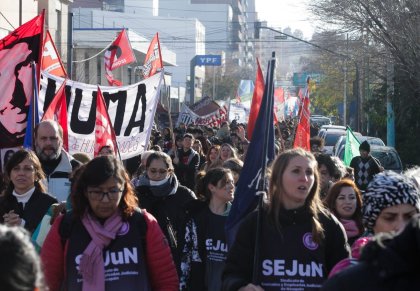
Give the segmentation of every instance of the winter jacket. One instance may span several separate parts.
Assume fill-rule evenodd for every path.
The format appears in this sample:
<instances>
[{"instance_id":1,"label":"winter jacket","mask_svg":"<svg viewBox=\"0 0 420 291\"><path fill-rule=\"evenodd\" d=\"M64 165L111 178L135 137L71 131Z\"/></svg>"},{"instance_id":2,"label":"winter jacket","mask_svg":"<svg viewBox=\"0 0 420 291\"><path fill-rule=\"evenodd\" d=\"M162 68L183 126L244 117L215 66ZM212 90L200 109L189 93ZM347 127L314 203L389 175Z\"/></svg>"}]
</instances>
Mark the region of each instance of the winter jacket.
<instances>
[{"instance_id":1,"label":"winter jacket","mask_svg":"<svg viewBox=\"0 0 420 291\"><path fill-rule=\"evenodd\" d=\"M147 229L145 239L145 252L147 271L152 290L163 290L171 291L178 290L178 279L175 266L167 243L157 222L153 216L143 210L143 216L146 221ZM63 216L59 216L55 221L45 241L41 251L41 260L43 267L45 279L50 291L61 290L62 284L66 279L67 254L69 242L68 240L64 242L60 234L59 229ZM124 235L118 235L114 241L120 240L124 240ZM137 286L133 286L133 290L138 290ZM128 222L135 218L131 217ZM114 244L111 241L110 245Z\"/></svg>"},{"instance_id":2,"label":"winter jacket","mask_svg":"<svg viewBox=\"0 0 420 291\"><path fill-rule=\"evenodd\" d=\"M337 262L349 256L349 252L343 227L334 216L328 213L320 213L318 219L324 230L324 238L319 245L312 240L312 216L305 206L294 210L281 210L279 217L281 228L281 232L270 222L265 209L262 214L259 256L257 278L257 285L261 285L264 290L288 290L295 289L304 290L313 288L318 290L330 271ZM236 290L252 282L253 265L256 236L258 211L249 214L240 226L233 246L229 251L223 276L223 290L230 291Z\"/></svg>"},{"instance_id":3,"label":"winter jacket","mask_svg":"<svg viewBox=\"0 0 420 291\"><path fill-rule=\"evenodd\" d=\"M182 149L177 151L177 155L179 159L179 163L174 165L175 169L175 173L181 185L193 190L195 187L195 179L199 165L200 161L199 155L196 151L191 148L187 152Z\"/></svg>"},{"instance_id":4,"label":"winter jacket","mask_svg":"<svg viewBox=\"0 0 420 291\"><path fill-rule=\"evenodd\" d=\"M167 185L155 186L150 186L147 176L144 175L139 178L139 186L136 188L136 192L139 199L139 204L141 208L145 209L155 217L165 236L168 240L176 266L179 267L180 248L179 241L183 240L186 220L186 208L188 203L196 198L195 194L189 189L179 184L175 175L171 175Z\"/></svg>"},{"instance_id":5,"label":"winter jacket","mask_svg":"<svg viewBox=\"0 0 420 291\"><path fill-rule=\"evenodd\" d=\"M0 198L0 223L4 223L3 216L6 212L7 213L12 210L19 215L19 217L25 221L24 228L32 234L40 223L42 219L47 212L49 208L52 204L57 203L57 200L53 197L36 189L26 204L24 209L19 204L15 196L11 195L7 195Z\"/></svg>"},{"instance_id":6,"label":"winter jacket","mask_svg":"<svg viewBox=\"0 0 420 291\"><path fill-rule=\"evenodd\" d=\"M354 170L355 182L358 188L362 191L366 190L367 186L372 179L374 175L378 174L380 171L380 163L377 159L370 155L365 159L360 156L356 156L351 160L350 165Z\"/></svg>"},{"instance_id":7,"label":"winter jacket","mask_svg":"<svg viewBox=\"0 0 420 291\"><path fill-rule=\"evenodd\" d=\"M48 193L50 193L55 197L56 197L59 202L67 200L70 190L71 184L69 180L69 176L72 171L71 161L73 158L66 152L63 149L61 152L61 159L59 163L52 173L47 176L47 180L45 184L48 189Z\"/></svg>"},{"instance_id":8,"label":"winter jacket","mask_svg":"<svg viewBox=\"0 0 420 291\"><path fill-rule=\"evenodd\" d=\"M391 238L389 234L381 234L376 237L363 248L360 259L358 263L338 273L325 282L322 291L338 290L343 291L365 290L374 291L420 290L420 279L419 275L420 265L420 216L415 216L403 231L403 232L394 238Z\"/></svg>"}]
</instances>

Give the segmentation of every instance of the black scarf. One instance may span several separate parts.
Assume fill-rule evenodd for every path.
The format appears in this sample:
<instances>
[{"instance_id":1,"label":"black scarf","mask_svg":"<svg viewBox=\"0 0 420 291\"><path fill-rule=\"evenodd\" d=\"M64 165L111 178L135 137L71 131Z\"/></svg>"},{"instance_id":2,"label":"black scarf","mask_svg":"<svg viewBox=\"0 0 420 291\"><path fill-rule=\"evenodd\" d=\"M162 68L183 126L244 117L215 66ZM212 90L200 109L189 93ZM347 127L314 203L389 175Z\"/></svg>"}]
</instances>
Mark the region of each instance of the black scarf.
<instances>
[{"instance_id":1,"label":"black scarf","mask_svg":"<svg viewBox=\"0 0 420 291\"><path fill-rule=\"evenodd\" d=\"M149 188L153 196L158 197L163 197L175 194L178 188L179 184L177 179L175 175L171 174L168 179L168 181L163 184L158 186L154 186L150 185L150 179L146 176L148 175L143 175L140 177L138 186L145 186Z\"/></svg>"}]
</instances>

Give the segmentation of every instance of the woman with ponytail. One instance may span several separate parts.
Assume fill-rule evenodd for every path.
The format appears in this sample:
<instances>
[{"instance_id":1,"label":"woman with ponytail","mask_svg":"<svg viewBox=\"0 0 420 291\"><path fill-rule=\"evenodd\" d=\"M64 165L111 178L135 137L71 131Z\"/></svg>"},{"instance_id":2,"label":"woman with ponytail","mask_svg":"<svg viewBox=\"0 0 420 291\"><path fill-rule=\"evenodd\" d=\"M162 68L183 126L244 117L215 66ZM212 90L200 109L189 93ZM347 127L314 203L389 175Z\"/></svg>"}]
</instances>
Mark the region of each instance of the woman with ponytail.
<instances>
[{"instance_id":1,"label":"woman with ponytail","mask_svg":"<svg viewBox=\"0 0 420 291\"><path fill-rule=\"evenodd\" d=\"M221 290L222 273L228 249L227 247L224 229L225 223L230 210L234 192L234 181L233 176L230 170L222 168L213 168L206 173L201 171L197 177L196 193L198 194L199 200L192 202L188 208L189 219L187 221L185 233L185 239L182 250L180 285L180 290L200 290L204 291L209 290Z\"/></svg>"},{"instance_id":2,"label":"woman with ponytail","mask_svg":"<svg viewBox=\"0 0 420 291\"><path fill-rule=\"evenodd\" d=\"M240 226L234 243L229 251L223 276L223 290L307 290L319 289L327 278L328 273L337 262L349 255L345 232L337 219L324 208L319 197L319 176L316 159L311 153L299 148L285 151L272 163L267 202L261 210L260 235L256 245L257 222L258 212L251 213ZM254 261L254 250L257 244L260 256ZM256 270L253 281L253 270ZM259 264L254 268L255 263Z\"/></svg>"}]
</instances>

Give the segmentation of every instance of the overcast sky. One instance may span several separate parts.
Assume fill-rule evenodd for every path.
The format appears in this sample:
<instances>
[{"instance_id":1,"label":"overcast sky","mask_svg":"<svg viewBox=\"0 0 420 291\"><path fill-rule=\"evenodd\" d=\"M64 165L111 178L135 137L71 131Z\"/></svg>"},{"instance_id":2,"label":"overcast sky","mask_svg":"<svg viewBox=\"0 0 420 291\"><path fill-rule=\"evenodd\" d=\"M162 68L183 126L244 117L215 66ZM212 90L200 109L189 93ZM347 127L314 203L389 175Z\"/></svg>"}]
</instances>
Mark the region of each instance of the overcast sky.
<instances>
[{"instance_id":1,"label":"overcast sky","mask_svg":"<svg viewBox=\"0 0 420 291\"><path fill-rule=\"evenodd\" d=\"M307 0L256 0L256 10L258 14L259 19L268 21L268 25L275 27L280 27L283 29L288 26L292 28L292 30L299 29L303 31L305 39L309 39L313 33L315 29L315 25L311 25L311 24L307 19L310 14L307 9L305 4Z\"/></svg>"}]
</instances>

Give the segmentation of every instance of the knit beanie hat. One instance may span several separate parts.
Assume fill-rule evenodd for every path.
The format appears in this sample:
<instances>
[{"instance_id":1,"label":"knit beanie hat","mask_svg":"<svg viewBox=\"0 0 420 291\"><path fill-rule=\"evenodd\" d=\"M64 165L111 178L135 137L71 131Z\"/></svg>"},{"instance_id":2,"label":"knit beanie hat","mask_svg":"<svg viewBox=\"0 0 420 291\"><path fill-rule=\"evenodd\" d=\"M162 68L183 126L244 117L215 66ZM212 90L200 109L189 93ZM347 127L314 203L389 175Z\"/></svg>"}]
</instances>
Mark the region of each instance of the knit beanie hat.
<instances>
[{"instance_id":1,"label":"knit beanie hat","mask_svg":"<svg viewBox=\"0 0 420 291\"><path fill-rule=\"evenodd\" d=\"M363 218L363 223L369 233L373 235L373 228L379 215L383 209L397 205L404 204L409 204L414 206L419 213L420 209L420 194L412 181L405 176L392 171L386 171L376 175L372 181L369 184L363 196L363 204L362 208Z\"/></svg>"},{"instance_id":2,"label":"knit beanie hat","mask_svg":"<svg viewBox=\"0 0 420 291\"><path fill-rule=\"evenodd\" d=\"M368 152L370 152L370 146L369 144L366 140L360 144L359 149L360 150L364 150Z\"/></svg>"}]
</instances>

